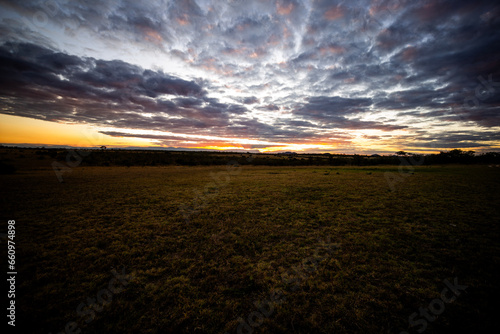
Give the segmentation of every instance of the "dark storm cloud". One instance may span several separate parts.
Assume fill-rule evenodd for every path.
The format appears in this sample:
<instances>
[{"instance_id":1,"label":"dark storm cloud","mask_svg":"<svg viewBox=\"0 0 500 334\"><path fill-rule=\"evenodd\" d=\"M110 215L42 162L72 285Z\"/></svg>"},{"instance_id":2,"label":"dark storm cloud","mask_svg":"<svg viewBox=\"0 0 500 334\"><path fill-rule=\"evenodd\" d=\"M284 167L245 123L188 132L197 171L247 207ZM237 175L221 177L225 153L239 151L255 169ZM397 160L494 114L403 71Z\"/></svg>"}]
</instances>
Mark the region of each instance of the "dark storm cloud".
<instances>
[{"instance_id":1,"label":"dark storm cloud","mask_svg":"<svg viewBox=\"0 0 500 334\"><path fill-rule=\"evenodd\" d=\"M53 121L74 121L135 128L176 129L223 127L229 125L229 114L241 114L247 111L243 106L221 103L216 99L207 97L203 88L193 81L188 81L156 71L145 70L137 66L120 61L106 61L72 56L30 44L18 44L8 43L0 47L0 92L3 104L2 113ZM141 113L153 113L155 116L145 116Z\"/></svg>"},{"instance_id":2,"label":"dark storm cloud","mask_svg":"<svg viewBox=\"0 0 500 334\"><path fill-rule=\"evenodd\" d=\"M102 37L116 38L118 33L125 33L135 41L141 41L146 40L152 43L157 43L163 40L170 40L172 37L164 25L163 9L165 4L152 2L144 3L133 1L70 1L66 0L32 1L13 1L5 0L7 4L23 14L24 18L23 22L33 29L44 28L48 20L65 28L67 34L74 34L80 29L86 29L96 32Z\"/></svg>"},{"instance_id":3,"label":"dark storm cloud","mask_svg":"<svg viewBox=\"0 0 500 334\"><path fill-rule=\"evenodd\" d=\"M365 98L343 98L336 96L332 97L320 96L307 98L305 103L297 104L293 109L294 116L320 123L314 126L318 128L331 128L350 129L354 130L359 129L375 129L385 131L390 131L404 129L408 127L406 125L386 124L373 121L365 121L359 118L364 113L369 111L373 100ZM313 124L307 121L300 124ZM357 118L352 118L354 116Z\"/></svg>"},{"instance_id":4,"label":"dark storm cloud","mask_svg":"<svg viewBox=\"0 0 500 334\"><path fill-rule=\"evenodd\" d=\"M456 131L447 133L417 136L409 138L405 145L409 147L438 148L446 149L449 148L480 148L490 146L490 142L500 140L500 134L493 132L481 132L473 131L466 133Z\"/></svg>"},{"instance_id":5,"label":"dark storm cloud","mask_svg":"<svg viewBox=\"0 0 500 334\"><path fill-rule=\"evenodd\" d=\"M400 71L400 85L412 88L392 93L376 103L376 107L403 110L413 110L419 107L437 110L456 108L446 115L465 120L472 120L481 125L496 124L488 120L492 117L491 107L498 111L498 100L494 93L494 84L484 86L485 79L491 74L497 82L500 77L500 42L500 20L493 17L499 10L499 6L492 6L491 2L483 1L472 2L468 1L438 1L434 0L411 6L402 16L389 27L380 32L377 38L377 47L380 51L399 50L391 59L392 67L396 69L405 68L406 75ZM463 118L463 107L469 99L477 100L476 96L478 91L488 90L491 96L487 99L482 99L481 103L474 103L476 108L471 116ZM421 113L425 118L431 114ZM414 113L417 117L420 113Z\"/></svg>"}]
</instances>

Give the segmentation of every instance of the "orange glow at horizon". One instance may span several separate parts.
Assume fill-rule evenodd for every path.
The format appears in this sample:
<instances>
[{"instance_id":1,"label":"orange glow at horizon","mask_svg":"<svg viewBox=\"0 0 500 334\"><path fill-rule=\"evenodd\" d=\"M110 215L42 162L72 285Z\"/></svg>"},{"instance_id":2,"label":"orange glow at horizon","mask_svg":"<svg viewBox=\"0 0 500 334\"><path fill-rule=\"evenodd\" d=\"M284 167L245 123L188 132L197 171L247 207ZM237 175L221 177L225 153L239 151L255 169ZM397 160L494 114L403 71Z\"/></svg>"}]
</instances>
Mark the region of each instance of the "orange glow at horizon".
<instances>
[{"instance_id":1,"label":"orange glow at horizon","mask_svg":"<svg viewBox=\"0 0 500 334\"><path fill-rule=\"evenodd\" d=\"M245 150L245 148L238 146L226 145L228 146L210 146L194 147L191 148L195 149L200 149L215 150L219 151L232 150Z\"/></svg>"},{"instance_id":2,"label":"orange glow at horizon","mask_svg":"<svg viewBox=\"0 0 500 334\"><path fill-rule=\"evenodd\" d=\"M219 138L207 139L209 138L195 140L190 142L186 140L186 137L180 136L178 141L171 142L167 144L155 139L131 137L115 137L99 133L99 127L82 124L66 124L9 115L0 115L0 143L13 145L20 144L26 144L36 146L49 146L54 145L80 147L98 147L103 145L110 147L162 147L172 146L189 149L204 149L224 151L233 150L239 150L258 151L262 153L270 153L282 151L307 152L317 150L334 152L339 149L339 143L327 143L323 142L313 143L286 143L260 142L257 147L253 147L255 143L251 143L251 139L237 138L225 140Z\"/></svg>"},{"instance_id":3,"label":"orange glow at horizon","mask_svg":"<svg viewBox=\"0 0 500 334\"><path fill-rule=\"evenodd\" d=\"M127 138L113 137L101 134L93 127L81 124L65 124L16 116L6 115L0 115L0 143L8 144L56 145L82 147L92 147L105 145L110 147L131 146L141 146L145 147L152 146L157 146L152 140L137 138Z\"/></svg>"},{"instance_id":4,"label":"orange glow at horizon","mask_svg":"<svg viewBox=\"0 0 500 334\"><path fill-rule=\"evenodd\" d=\"M130 136L116 137L100 133L99 131L114 131L110 128L104 128L83 124L59 123L16 116L0 114L0 143L10 145L52 146L53 145L79 147L99 147L103 145L109 147L121 148L132 147L150 147L163 148L172 147L188 149L202 149L222 151L258 151L262 153L272 153L288 151L303 153L326 152L331 153L392 152L402 150L411 152L411 149L405 148L404 142L393 138L383 139L373 141L365 138L361 135L375 134L368 131L361 131L357 133L358 137L346 142L336 141L301 143L293 143L261 141L248 138L225 138L213 136L209 138L205 136L174 134L180 138L164 141L160 139L134 137L132 132ZM418 153L430 154L450 150L446 148L436 147L432 148L415 150ZM468 150L481 151L475 147L465 148L461 149ZM493 147L496 149L500 146L495 142ZM159 133L160 137L165 134Z\"/></svg>"},{"instance_id":5,"label":"orange glow at horizon","mask_svg":"<svg viewBox=\"0 0 500 334\"><path fill-rule=\"evenodd\" d=\"M316 149L321 151L326 150L335 151L339 146L332 144L321 143L303 144L296 144L290 143L292 144L288 144L281 146L271 146L258 150L264 153L269 153L281 151L292 151L303 152L309 150Z\"/></svg>"}]
</instances>

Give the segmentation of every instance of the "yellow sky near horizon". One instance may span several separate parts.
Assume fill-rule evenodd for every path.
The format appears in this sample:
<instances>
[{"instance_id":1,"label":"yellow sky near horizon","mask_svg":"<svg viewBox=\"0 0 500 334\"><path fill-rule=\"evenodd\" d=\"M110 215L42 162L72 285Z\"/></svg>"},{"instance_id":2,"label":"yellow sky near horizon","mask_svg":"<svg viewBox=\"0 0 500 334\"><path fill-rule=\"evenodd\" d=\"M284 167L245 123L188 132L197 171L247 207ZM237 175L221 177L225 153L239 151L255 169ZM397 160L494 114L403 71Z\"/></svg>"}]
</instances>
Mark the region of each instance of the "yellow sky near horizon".
<instances>
[{"instance_id":1,"label":"yellow sky near horizon","mask_svg":"<svg viewBox=\"0 0 500 334\"><path fill-rule=\"evenodd\" d=\"M0 143L9 144L57 145L79 147L114 146L155 146L150 139L132 138L114 137L101 134L94 126L79 124L69 124L59 123L23 117L0 114Z\"/></svg>"},{"instance_id":2,"label":"yellow sky near horizon","mask_svg":"<svg viewBox=\"0 0 500 334\"><path fill-rule=\"evenodd\" d=\"M74 124L60 123L10 115L0 114L0 143L13 145L28 144L36 146L48 146L55 145L79 147L98 147L104 145L110 147L126 147L130 146L139 147L163 147L157 140L129 137L117 137L106 135L99 133L99 127L82 124ZM261 148L258 151L270 153L277 151L300 151L318 148L334 150L337 145L326 145L322 143L315 145L298 145L292 143L282 146L278 146L270 144L269 147ZM206 140L202 146L191 143L185 148L192 149L231 150L241 150L245 148L241 145L226 143L214 140L213 145L208 145Z\"/></svg>"},{"instance_id":3,"label":"yellow sky near horizon","mask_svg":"<svg viewBox=\"0 0 500 334\"><path fill-rule=\"evenodd\" d=\"M99 127L82 124L76 124L60 123L10 115L0 114L0 143L5 144L27 144L45 146L57 145L79 147L98 147L104 145L110 147L125 147L129 146L140 147L163 147L157 140L131 137L117 137L106 135L99 133ZM318 148L334 150L337 145L327 145L323 142L316 145L306 145L289 143L289 145L277 146L270 143L268 147L258 149L262 152L287 151L300 151ZM185 148L196 149L229 150L236 150L244 149L242 145L230 144L227 142L222 143L218 140L214 140L213 145L208 145L206 140L203 146L196 145L194 141ZM180 136L180 140L185 139Z\"/></svg>"},{"instance_id":4,"label":"yellow sky near horizon","mask_svg":"<svg viewBox=\"0 0 500 334\"><path fill-rule=\"evenodd\" d=\"M252 147L255 140L240 138L227 138L217 137L211 138L193 135L179 136L179 140L164 142L158 139L144 138L129 136L122 137L106 135L98 131L107 131L111 129L85 124L78 124L60 123L10 115L0 114L0 143L10 145L55 146L88 147L99 147L103 145L112 148L139 147L155 147L160 148L169 146L190 149L226 150L230 151L239 150L245 150L256 151ZM376 152L396 152L400 150L412 151L401 147L401 142L394 138L377 141L366 140L363 135L374 131L359 130L357 136L351 140L348 151L342 150L338 142L328 141L309 143L288 143L258 142L260 146L257 150L263 153L270 153L284 151L294 151L300 153L312 153L316 152L327 153L370 154ZM436 153L442 150L447 151L452 148L431 147L433 148L414 150L423 154ZM477 152L482 150L475 148L462 148L464 150L473 150ZM130 134L144 132L130 129ZM500 147L492 142L493 149Z\"/></svg>"}]
</instances>

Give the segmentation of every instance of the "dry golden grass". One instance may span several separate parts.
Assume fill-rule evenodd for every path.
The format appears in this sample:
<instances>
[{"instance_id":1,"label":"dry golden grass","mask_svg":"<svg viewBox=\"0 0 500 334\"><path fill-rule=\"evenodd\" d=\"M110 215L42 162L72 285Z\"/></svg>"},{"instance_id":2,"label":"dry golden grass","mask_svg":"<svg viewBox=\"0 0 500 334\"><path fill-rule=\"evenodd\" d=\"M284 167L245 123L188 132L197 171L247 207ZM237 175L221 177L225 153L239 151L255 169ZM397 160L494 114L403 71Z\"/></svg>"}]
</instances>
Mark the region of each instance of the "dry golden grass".
<instances>
[{"instance_id":1,"label":"dry golden grass","mask_svg":"<svg viewBox=\"0 0 500 334\"><path fill-rule=\"evenodd\" d=\"M241 167L228 174L226 167L170 167L76 167L59 183L52 169L23 170L11 175L0 175L2 187L2 220L16 219L19 284L19 323L34 325L33 333L61 332L68 322L75 321L84 333L236 333L242 317L248 323L248 316L258 309L254 302L269 301L276 292L283 297L261 324L249 327L256 333L398 333L404 329L414 334L416 327L408 330L408 317L440 294L444 280L456 278L470 287L434 321L429 323L425 333L458 332L482 332L494 325L498 299L499 235L499 169L484 167L418 167L391 191L384 175L387 171L398 172L398 167L344 168L294 167ZM114 268L134 276L129 284L88 323L75 311L79 305L108 286ZM339 243L339 249L324 246ZM219 173L219 184L211 177ZM315 265L307 267L306 261L315 261Z\"/></svg>"}]
</instances>

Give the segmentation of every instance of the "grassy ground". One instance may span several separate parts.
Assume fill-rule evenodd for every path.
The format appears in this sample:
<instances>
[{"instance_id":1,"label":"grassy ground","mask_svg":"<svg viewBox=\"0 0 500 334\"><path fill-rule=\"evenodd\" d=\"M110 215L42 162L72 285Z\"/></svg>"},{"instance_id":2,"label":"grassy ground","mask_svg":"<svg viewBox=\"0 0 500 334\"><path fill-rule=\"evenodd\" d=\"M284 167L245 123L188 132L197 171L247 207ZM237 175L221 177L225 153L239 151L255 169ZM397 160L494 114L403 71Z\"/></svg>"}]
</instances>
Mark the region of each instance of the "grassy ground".
<instances>
[{"instance_id":1,"label":"grassy ground","mask_svg":"<svg viewBox=\"0 0 500 334\"><path fill-rule=\"evenodd\" d=\"M229 170L225 167L76 167L60 183L51 169L21 170L11 175L0 175L2 220L16 219L19 323L32 324L34 333L57 333L78 328L84 333L395 333L425 329L426 333L484 332L497 324L499 289L499 253L500 169L483 166L416 167L413 174L399 174L397 167L344 168L292 167L242 167ZM417 326L409 327L409 317L432 304L435 311L446 280L454 282L468 287L451 303L444 303L438 317L416 315ZM119 292L108 295L113 270L130 276ZM385 172L392 172L401 179L391 192Z\"/></svg>"}]
</instances>

